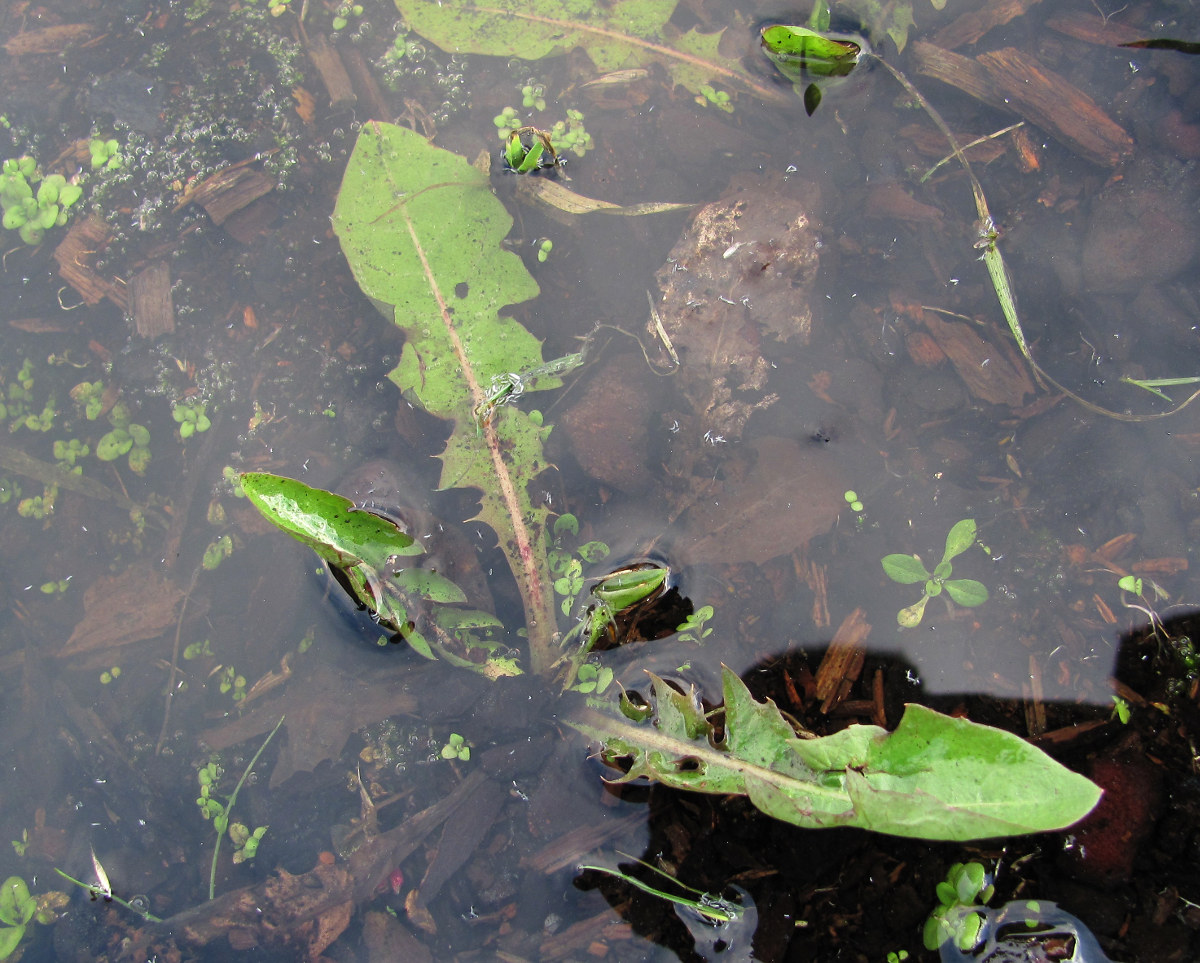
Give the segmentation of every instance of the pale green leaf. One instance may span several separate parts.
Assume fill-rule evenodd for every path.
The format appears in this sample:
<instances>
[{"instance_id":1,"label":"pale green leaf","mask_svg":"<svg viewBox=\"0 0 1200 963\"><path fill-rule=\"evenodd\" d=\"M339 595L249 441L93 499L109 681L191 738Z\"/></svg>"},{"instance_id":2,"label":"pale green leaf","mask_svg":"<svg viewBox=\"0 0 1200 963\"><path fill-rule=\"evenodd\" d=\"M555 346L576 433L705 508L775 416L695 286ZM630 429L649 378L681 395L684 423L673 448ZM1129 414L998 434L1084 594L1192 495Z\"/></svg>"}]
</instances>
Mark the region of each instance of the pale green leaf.
<instances>
[{"instance_id":1,"label":"pale green leaf","mask_svg":"<svg viewBox=\"0 0 1200 963\"><path fill-rule=\"evenodd\" d=\"M902 584L912 584L923 581L931 577L929 573L919 559L911 555L891 554L884 557L881 561L885 574L892 580Z\"/></svg>"},{"instance_id":2,"label":"pale green leaf","mask_svg":"<svg viewBox=\"0 0 1200 963\"><path fill-rule=\"evenodd\" d=\"M967 607L973 607L981 605L988 600L988 591L982 583L969 579L955 579L944 582L944 587L946 592L955 603Z\"/></svg>"},{"instance_id":3,"label":"pale green leaf","mask_svg":"<svg viewBox=\"0 0 1200 963\"><path fill-rule=\"evenodd\" d=\"M702 85L716 81L734 85L771 100L781 100L781 91L759 83L743 69L738 61L719 52L721 33L703 34L693 28L685 33L674 32L669 24L678 0L616 0L602 4L584 0L540 0L536 5L524 0L493 0L481 3L470 0L396 0L396 4L411 29L448 52L486 54L501 57L535 60L584 48L600 74L661 63L675 82L698 94Z\"/></svg>"},{"instance_id":4,"label":"pale green leaf","mask_svg":"<svg viewBox=\"0 0 1200 963\"><path fill-rule=\"evenodd\" d=\"M654 718L645 724L632 723L620 716L585 709L572 725L604 744L605 758L627 760L628 768L622 779L648 778L673 788L710 793L746 795L761 812L802 827L856 826L895 835L932 839L963 840L1014 835L1065 828L1086 815L1099 799L1100 789L1012 733L943 715L921 706L909 705L895 732L858 724L821 739L799 739L771 701L757 702L734 672L724 668L725 739L719 744L695 692L682 693L653 676Z\"/></svg>"},{"instance_id":5,"label":"pale green leaf","mask_svg":"<svg viewBox=\"0 0 1200 963\"><path fill-rule=\"evenodd\" d=\"M977 529L975 519L962 519L951 528L947 536L943 561L949 561L961 554L975 543Z\"/></svg>"}]
</instances>

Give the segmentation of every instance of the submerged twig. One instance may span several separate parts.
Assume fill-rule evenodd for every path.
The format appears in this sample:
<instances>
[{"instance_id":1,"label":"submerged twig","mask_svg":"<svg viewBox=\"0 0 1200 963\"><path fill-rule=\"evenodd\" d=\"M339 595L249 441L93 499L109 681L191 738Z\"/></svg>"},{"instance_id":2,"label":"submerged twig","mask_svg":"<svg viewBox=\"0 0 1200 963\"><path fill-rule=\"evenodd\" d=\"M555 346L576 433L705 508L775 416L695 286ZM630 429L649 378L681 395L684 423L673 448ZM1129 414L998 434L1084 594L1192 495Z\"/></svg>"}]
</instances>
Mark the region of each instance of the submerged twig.
<instances>
[{"instance_id":1,"label":"submerged twig","mask_svg":"<svg viewBox=\"0 0 1200 963\"><path fill-rule=\"evenodd\" d=\"M1200 388L1170 411L1141 415L1135 415L1111 410L1087 400L1061 384L1046 372L1033 357L1019 319L1007 269L996 243L998 236L982 187L954 134L936 110L902 72L881 57L877 60L922 108L942 133L951 148L952 156L958 160L969 179L979 221L981 257L987 268L1002 311L1011 333L1038 380L1054 388L1092 412L1123 422L1147 422L1167 417L1180 411L1200 397Z\"/></svg>"}]
</instances>

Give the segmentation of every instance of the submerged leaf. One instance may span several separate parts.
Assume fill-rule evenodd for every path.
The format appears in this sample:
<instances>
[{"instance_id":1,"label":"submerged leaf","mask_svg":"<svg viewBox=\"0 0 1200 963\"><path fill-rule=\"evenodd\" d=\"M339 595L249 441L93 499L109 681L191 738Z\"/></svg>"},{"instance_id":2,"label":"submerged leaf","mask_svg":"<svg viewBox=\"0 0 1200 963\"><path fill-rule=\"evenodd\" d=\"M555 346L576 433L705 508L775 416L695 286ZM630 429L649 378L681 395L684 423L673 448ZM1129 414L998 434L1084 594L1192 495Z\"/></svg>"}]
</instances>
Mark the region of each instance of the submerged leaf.
<instances>
[{"instance_id":1,"label":"submerged leaf","mask_svg":"<svg viewBox=\"0 0 1200 963\"><path fill-rule=\"evenodd\" d=\"M804 827L855 826L894 835L929 839L964 840L1015 835L1065 828L1085 816L1099 799L1100 790L1086 778L1069 770L1014 734L909 704L897 729L892 734L876 726L854 725L822 739L799 739L772 701L757 702L734 672L724 668L725 738L719 744L694 690L684 693L653 677L655 714L652 724L637 724L588 709L573 726L603 743L607 760L625 760L628 767L621 781L645 777L673 788L709 793L743 795L768 816Z\"/></svg>"},{"instance_id":2,"label":"submerged leaf","mask_svg":"<svg viewBox=\"0 0 1200 963\"><path fill-rule=\"evenodd\" d=\"M433 414L453 421L454 428L443 455L442 487L474 487L483 491L479 518L495 530L523 597L532 667L539 672L556 657L556 625L546 559L549 508L530 499L529 484L548 464L542 449L544 433L538 421L517 407L488 400L494 386L544 369L540 343L516 321L499 315L499 308L535 297L539 289L518 256L501 245L513 220L493 194L487 176L459 156L436 147L409 129L373 122L362 129L344 177L333 217L335 230L358 283L407 334L400 364L390 375L399 387ZM556 387L561 382L550 373L536 377L536 389Z\"/></svg>"},{"instance_id":3,"label":"submerged leaf","mask_svg":"<svg viewBox=\"0 0 1200 963\"><path fill-rule=\"evenodd\" d=\"M772 100L780 100L779 91L757 83L735 59L722 55L718 50L722 33L704 34L694 28L685 33L672 34L669 24L678 0L617 0L604 4L580 3L569 0L540 0L536 5L524 0L493 0L481 4L470 0L395 0L410 29L449 52L485 54L502 57L535 60L584 48L601 74L660 62L675 82L694 93L715 79L736 85Z\"/></svg>"}]
</instances>

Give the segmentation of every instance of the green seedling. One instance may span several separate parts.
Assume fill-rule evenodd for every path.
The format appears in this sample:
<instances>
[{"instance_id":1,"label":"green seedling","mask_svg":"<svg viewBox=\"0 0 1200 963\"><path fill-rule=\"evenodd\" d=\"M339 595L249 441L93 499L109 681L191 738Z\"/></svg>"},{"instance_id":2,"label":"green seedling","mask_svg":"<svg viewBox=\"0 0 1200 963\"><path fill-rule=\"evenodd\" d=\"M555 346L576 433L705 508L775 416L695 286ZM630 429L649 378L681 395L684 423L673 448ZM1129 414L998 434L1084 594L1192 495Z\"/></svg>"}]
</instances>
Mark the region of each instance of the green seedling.
<instances>
[{"instance_id":1,"label":"green seedling","mask_svg":"<svg viewBox=\"0 0 1200 963\"><path fill-rule=\"evenodd\" d=\"M219 676L219 691L223 694L231 694L234 702L240 702L245 698L247 681L245 677L237 672L233 666L226 666L213 670Z\"/></svg>"},{"instance_id":2,"label":"green seedling","mask_svg":"<svg viewBox=\"0 0 1200 963\"><path fill-rule=\"evenodd\" d=\"M37 909L37 903L31 894L25 881L19 877L13 876L6 879L0 886L0 925L0 960L7 959L14 952L24 936L27 926L33 919Z\"/></svg>"},{"instance_id":3,"label":"green seedling","mask_svg":"<svg viewBox=\"0 0 1200 963\"><path fill-rule=\"evenodd\" d=\"M578 637L583 639L573 658L577 672L583 660L603 635L616 625L616 616L647 599L659 595L669 575L669 568L649 565L636 565L612 573L599 580L590 592L593 599L586 612L584 618L563 640L564 646Z\"/></svg>"},{"instance_id":4,"label":"green seedling","mask_svg":"<svg viewBox=\"0 0 1200 963\"><path fill-rule=\"evenodd\" d=\"M197 776L200 787L200 794L196 801L204 819L213 821L216 837L210 871L209 900L215 898L216 873L222 840L230 828L229 815L236 803L240 790L264 751L283 724L285 717L281 717L249 762L227 800L222 803L215 792L223 771L215 758L199 770ZM257 850L258 844L266 830L265 826L248 833L241 844L243 852L251 839L255 839L249 855L242 858L250 858ZM238 845L239 832L236 837L231 833L234 844Z\"/></svg>"},{"instance_id":5,"label":"green seedling","mask_svg":"<svg viewBox=\"0 0 1200 963\"><path fill-rule=\"evenodd\" d=\"M109 670L102 672L99 677L101 684L108 685L120 677L122 669L118 666L114 666Z\"/></svg>"},{"instance_id":6,"label":"green seedling","mask_svg":"<svg viewBox=\"0 0 1200 963\"><path fill-rule=\"evenodd\" d=\"M49 581L39 586L39 590L44 594L49 595L61 594L65 592L69 586L71 580L71 576L61 579Z\"/></svg>"},{"instance_id":7,"label":"green seedling","mask_svg":"<svg viewBox=\"0 0 1200 963\"><path fill-rule=\"evenodd\" d=\"M46 485L42 495L28 497L21 500L17 505L18 514L27 518L44 519L53 513L58 490L57 485Z\"/></svg>"},{"instance_id":8,"label":"green seedling","mask_svg":"<svg viewBox=\"0 0 1200 963\"><path fill-rule=\"evenodd\" d=\"M912 605L901 609L896 619L902 627L914 627L920 623L928 600L944 593L954 602L965 607L974 607L983 604L988 598L987 588L977 581L969 579L951 579L953 559L971 547L976 538L976 522L972 519L963 519L953 526L947 536L943 557L931 574L917 556L896 554L885 556L881 561L885 574L891 579L901 584L925 583L922 598Z\"/></svg>"},{"instance_id":9,"label":"green seedling","mask_svg":"<svg viewBox=\"0 0 1200 963\"><path fill-rule=\"evenodd\" d=\"M902 949L897 951L890 951L886 956L886 963L905 963L909 958L909 953L905 950Z\"/></svg>"},{"instance_id":10,"label":"green seedling","mask_svg":"<svg viewBox=\"0 0 1200 963\"><path fill-rule=\"evenodd\" d=\"M576 683L570 689L581 693L599 695L603 693L613 681L614 675L612 669L606 666L601 667L586 661L578 667L576 674Z\"/></svg>"},{"instance_id":11,"label":"green seedling","mask_svg":"<svg viewBox=\"0 0 1200 963\"><path fill-rule=\"evenodd\" d=\"M53 456L60 464L78 474L82 474L82 466L77 464L78 460L87 457L90 453L90 448L78 439L60 440L53 442Z\"/></svg>"},{"instance_id":12,"label":"green seedling","mask_svg":"<svg viewBox=\"0 0 1200 963\"><path fill-rule=\"evenodd\" d=\"M548 258L553 248L553 243L549 238L541 240L538 249L537 258L539 262L544 263Z\"/></svg>"},{"instance_id":13,"label":"green seedling","mask_svg":"<svg viewBox=\"0 0 1200 963\"><path fill-rule=\"evenodd\" d=\"M334 31L341 31L347 27L351 18L358 18L362 16L364 8L362 4L349 2L349 0L342 0L336 10L332 19L332 27Z\"/></svg>"},{"instance_id":14,"label":"green seedling","mask_svg":"<svg viewBox=\"0 0 1200 963\"><path fill-rule=\"evenodd\" d=\"M691 614L686 621L679 625L676 630L681 641L694 642L698 643L709 637L712 633L713 629L707 626L707 622L714 616L714 610L712 606L705 605Z\"/></svg>"},{"instance_id":15,"label":"green seedling","mask_svg":"<svg viewBox=\"0 0 1200 963\"><path fill-rule=\"evenodd\" d=\"M189 401L175 404L172 411L172 417L179 426L179 432L181 439L186 440L196 433L206 432L211 426L211 422L206 413L206 406L203 402Z\"/></svg>"},{"instance_id":16,"label":"green seedling","mask_svg":"<svg viewBox=\"0 0 1200 963\"><path fill-rule=\"evenodd\" d=\"M116 170L123 166L123 159L120 153L120 143L115 139L94 138L89 141L90 165L93 171L106 170Z\"/></svg>"},{"instance_id":17,"label":"green seedling","mask_svg":"<svg viewBox=\"0 0 1200 963\"><path fill-rule=\"evenodd\" d=\"M212 649L210 640L207 638L201 641L191 643L184 648L183 657L185 660L190 661L204 657L216 657Z\"/></svg>"},{"instance_id":18,"label":"green seedling","mask_svg":"<svg viewBox=\"0 0 1200 963\"><path fill-rule=\"evenodd\" d=\"M4 160L0 168L0 205L3 209L3 227L17 231L25 243L35 247L48 229L66 224L69 217L68 210L82 197L82 189L79 185L67 182L62 174L54 174L39 179L35 160L31 156ZM36 192L33 185L39 183Z\"/></svg>"},{"instance_id":19,"label":"green seedling","mask_svg":"<svg viewBox=\"0 0 1200 963\"><path fill-rule=\"evenodd\" d=\"M811 116L820 104L823 94L817 80L833 80L848 76L858 64L865 45L861 37L830 33L830 9L824 0L814 5L807 27L777 24L766 27L761 31L761 44L767 56L784 76L791 80L802 97L807 114Z\"/></svg>"},{"instance_id":20,"label":"green seedling","mask_svg":"<svg viewBox=\"0 0 1200 963\"><path fill-rule=\"evenodd\" d=\"M231 535L223 535L209 544L202 557L202 567L206 570L214 570L227 558L233 553L233 541Z\"/></svg>"},{"instance_id":21,"label":"green seedling","mask_svg":"<svg viewBox=\"0 0 1200 963\"><path fill-rule=\"evenodd\" d=\"M0 476L0 505L6 504L14 498L20 499L21 493L20 486L12 481L8 476Z\"/></svg>"},{"instance_id":22,"label":"green seedling","mask_svg":"<svg viewBox=\"0 0 1200 963\"><path fill-rule=\"evenodd\" d=\"M644 861L620 852L619 855L626 858L668 881L671 885L685 890L694 896L678 895L655 887L629 874L622 869L596 864L581 864L578 868L582 870L590 870L614 877L646 893L668 901L676 905L688 908L702 916L713 925L721 925L734 922L741 918L743 911L739 905L723 898L688 886L664 871Z\"/></svg>"},{"instance_id":23,"label":"green seedling","mask_svg":"<svg viewBox=\"0 0 1200 963\"><path fill-rule=\"evenodd\" d=\"M516 173L525 173L558 166L561 162L552 141L550 132L531 126L522 126L507 134L503 155L504 162L507 169Z\"/></svg>"},{"instance_id":24,"label":"green seedling","mask_svg":"<svg viewBox=\"0 0 1200 963\"><path fill-rule=\"evenodd\" d=\"M1113 704L1112 718L1116 718L1123 724L1128 724L1130 720L1132 711L1129 702L1120 696L1114 695L1111 697Z\"/></svg>"},{"instance_id":25,"label":"green seedling","mask_svg":"<svg viewBox=\"0 0 1200 963\"><path fill-rule=\"evenodd\" d=\"M12 840L11 844L16 854L19 858L24 858L30 842L28 829L22 829L22 836L20 840Z\"/></svg>"},{"instance_id":26,"label":"green seedling","mask_svg":"<svg viewBox=\"0 0 1200 963\"><path fill-rule=\"evenodd\" d=\"M113 461L124 455L128 455L128 465L135 474L143 474L150 460L150 453L148 448L150 437L148 429L139 424L132 423L129 411L123 403L118 402L107 415L114 428L99 439L96 445L96 457L103 461Z\"/></svg>"},{"instance_id":27,"label":"green seedling","mask_svg":"<svg viewBox=\"0 0 1200 963\"><path fill-rule=\"evenodd\" d=\"M103 411L103 403L104 385L102 381L90 382L84 381L71 388L70 397L83 412L86 419L90 421L95 421Z\"/></svg>"},{"instance_id":28,"label":"green seedling","mask_svg":"<svg viewBox=\"0 0 1200 963\"><path fill-rule=\"evenodd\" d=\"M859 513L864 512L864 504L859 498L858 493L853 490L847 490L844 494L844 499L852 511Z\"/></svg>"},{"instance_id":29,"label":"green seedling","mask_svg":"<svg viewBox=\"0 0 1200 963\"><path fill-rule=\"evenodd\" d=\"M239 822L235 822L229 825L228 834L230 839L234 846L234 852L232 856L232 862L237 865L255 858L259 844L268 829L267 825L260 826L251 831L248 826Z\"/></svg>"},{"instance_id":30,"label":"green seedling","mask_svg":"<svg viewBox=\"0 0 1200 963\"><path fill-rule=\"evenodd\" d=\"M707 84L700 87L700 95L695 98L697 104L704 106L713 106L723 111L733 113L734 107L730 100L730 93L723 91L719 91Z\"/></svg>"},{"instance_id":31,"label":"green seedling","mask_svg":"<svg viewBox=\"0 0 1200 963\"><path fill-rule=\"evenodd\" d=\"M534 109L540 112L546 110L545 91L544 85L540 84L531 83L523 86L521 90L523 101L523 107L527 109Z\"/></svg>"},{"instance_id":32,"label":"green seedling","mask_svg":"<svg viewBox=\"0 0 1200 963\"><path fill-rule=\"evenodd\" d=\"M583 112L568 108L566 121L557 121L550 132L551 141L561 151L569 151L579 157L583 157L587 151L594 148L594 141L583 125Z\"/></svg>"},{"instance_id":33,"label":"green seedling","mask_svg":"<svg viewBox=\"0 0 1200 963\"><path fill-rule=\"evenodd\" d=\"M498 131L498 136L506 142L511 134L521 128L521 122L515 108L507 106L499 114L494 116L493 121Z\"/></svg>"},{"instance_id":34,"label":"green seedling","mask_svg":"<svg viewBox=\"0 0 1200 963\"><path fill-rule=\"evenodd\" d=\"M962 952L971 952L978 944L986 917L980 910L993 895L992 879L979 862L955 863L947 873L946 879L937 886L939 905L925 922L923 933L924 946L930 950L938 950L949 941Z\"/></svg>"},{"instance_id":35,"label":"green seedling","mask_svg":"<svg viewBox=\"0 0 1200 963\"><path fill-rule=\"evenodd\" d=\"M440 749L440 757L447 760L456 759L465 762L470 760L470 748L466 743L464 737L457 733L451 733L447 743Z\"/></svg>"}]
</instances>

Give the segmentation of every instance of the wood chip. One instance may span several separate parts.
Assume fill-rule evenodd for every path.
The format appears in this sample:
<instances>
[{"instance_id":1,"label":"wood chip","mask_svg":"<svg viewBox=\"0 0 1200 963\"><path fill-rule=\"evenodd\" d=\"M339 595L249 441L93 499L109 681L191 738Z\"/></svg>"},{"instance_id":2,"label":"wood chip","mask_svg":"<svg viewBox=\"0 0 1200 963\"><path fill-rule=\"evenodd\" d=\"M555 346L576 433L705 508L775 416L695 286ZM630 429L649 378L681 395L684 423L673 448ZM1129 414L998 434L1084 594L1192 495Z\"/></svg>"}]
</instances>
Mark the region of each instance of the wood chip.
<instances>
[{"instance_id":1,"label":"wood chip","mask_svg":"<svg viewBox=\"0 0 1200 963\"><path fill-rule=\"evenodd\" d=\"M992 344L965 323L946 321L933 312L910 307L910 315L923 324L951 362L973 396L988 403L1006 405L1016 408L1022 406L1025 396L1035 394L1035 388L1025 367L1007 346Z\"/></svg>"},{"instance_id":2,"label":"wood chip","mask_svg":"<svg viewBox=\"0 0 1200 963\"><path fill-rule=\"evenodd\" d=\"M1060 15L1048 18L1045 22L1045 26L1078 40L1102 46L1117 46L1143 39L1147 34L1132 27L1117 23L1112 20L1074 10L1070 16Z\"/></svg>"},{"instance_id":3,"label":"wood chip","mask_svg":"<svg viewBox=\"0 0 1200 963\"><path fill-rule=\"evenodd\" d=\"M135 275L130 284L131 304L136 330L140 336L153 339L174 331L174 312L169 265L165 259L151 264Z\"/></svg>"},{"instance_id":4,"label":"wood chip","mask_svg":"<svg viewBox=\"0 0 1200 963\"><path fill-rule=\"evenodd\" d=\"M54 257L59 266L59 276L76 291L87 305L94 305L107 298L124 311L129 310L128 297L125 287L96 273L91 266L95 257L108 243L111 233L105 222L93 214L74 223L63 240L54 251Z\"/></svg>"},{"instance_id":5,"label":"wood chip","mask_svg":"<svg viewBox=\"0 0 1200 963\"><path fill-rule=\"evenodd\" d=\"M221 225L228 217L274 189L275 182L259 171L251 169L242 163L219 170L194 187L190 187L177 203L176 210L191 202L203 207L215 224Z\"/></svg>"},{"instance_id":6,"label":"wood chip","mask_svg":"<svg viewBox=\"0 0 1200 963\"><path fill-rule=\"evenodd\" d=\"M916 42L910 45L917 72L942 81L997 109L1015 113L1078 153L1101 166L1114 167L1132 152L1133 139L1086 94L1063 77L1049 70L1034 58L1012 47L981 54L975 61L931 43Z\"/></svg>"},{"instance_id":7,"label":"wood chip","mask_svg":"<svg viewBox=\"0 0 1200 963\"><path fill-rule=\"evenodd\" d=\"M820 712L828 714L847 696L854 682L859 678L865 659L865 642L871 630L871 625L865 620L865 611L858 607L844 619L835 632L816 674L816 694L823 702Z\"/></svg>"},{"instance_id":8,"label":"wood chip","mask_svg":"<svg viewBox=\"0 0 1200 963\"><path fill-rule=\"evenodd\" d=\"M994 27L1006 24L1042 1L1040 0L991 0L978 9L961 15L937 31L932 39L933 44L949 49L975 43Z\"/></svg>"},{"instance_id":9,"label":"wood chip","mask_svg":"<svg viewBox=\"0 0 1200 963\"><path fill-rule=\"evenodd\" d=\"M14 57L47 54L59 54L90 39L95 33L93 28L84 24L63 24L19 33L5 42L4 47L7 54Z\"/></svg>"},{"instance_id":10,"label":"wood chip","mask_svg":"<svg viewBox=\"0 0 1200 963\"><path fill-rule=\"evenodd\" d=\"M1013 110L1067 146L1101 166L1114 167L1132 153L1133 141L1129 134L1111 119L1088 95L1061 76L1049 70L1034 58L1015 48L1009 47L979 55L978 62L984 67L996 89Z\"/></svg>"},{"instance_id":11,"label":"wood chip","mask_svg":"<svg viewBox=\"0 0 1200 963\"><path fill-rule=\"evenodd\" d=\"M322 34L315 32L308 36L306 49L312 62L316 68L329 95L330 105L335 110L353 106L357 99L348 73L338 53L328 42Z\"/></svg>"}]
</instances>

